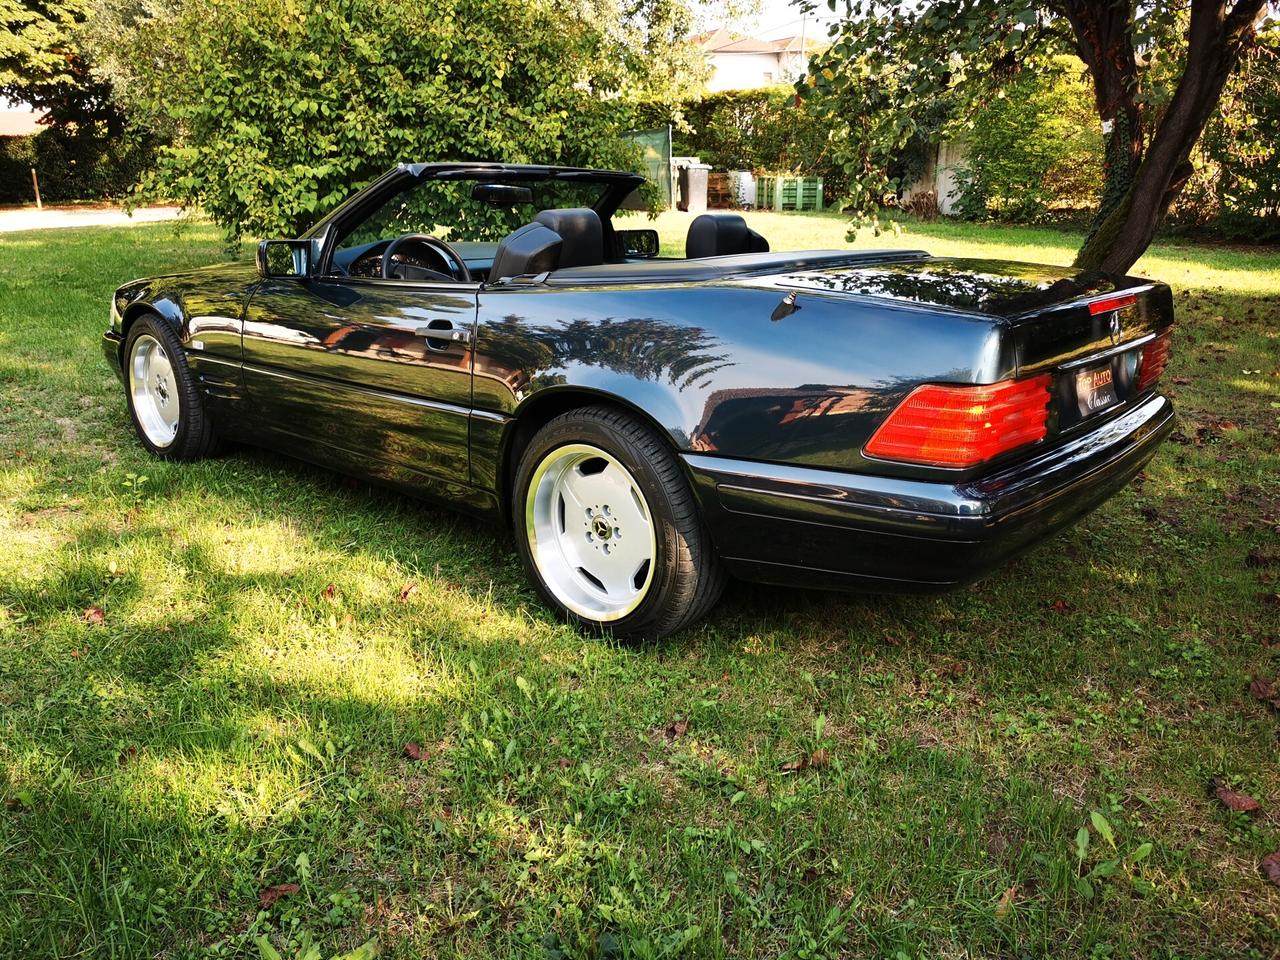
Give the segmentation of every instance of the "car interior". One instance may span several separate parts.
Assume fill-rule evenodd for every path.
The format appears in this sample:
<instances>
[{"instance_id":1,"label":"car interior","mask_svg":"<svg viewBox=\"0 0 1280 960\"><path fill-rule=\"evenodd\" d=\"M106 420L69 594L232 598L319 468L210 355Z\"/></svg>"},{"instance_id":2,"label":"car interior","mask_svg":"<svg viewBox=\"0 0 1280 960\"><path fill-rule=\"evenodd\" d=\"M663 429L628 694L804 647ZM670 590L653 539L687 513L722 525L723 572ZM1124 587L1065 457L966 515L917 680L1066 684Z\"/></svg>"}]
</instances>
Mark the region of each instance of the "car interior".
<instances>
[{"instance_id":1,"label":"car interior","mask_svg":"<svg viewBox=\"0 0 1280 960\"><path fill-rule=\"evenodd\" d=\"M615 230L611 221L590 207L546 208L497 242L456 240L451 243L425 232L410 232L338 248L330 261L331 272L340 276L402 280L454 282L495 282L523 278L544 278L554 272L559 280L571 279L573 271L610 265L619 266L657 261L669 265L683 261L679 258L658 258L655 253L643 256L629 256L621 239L634 231ZM704 213L693 219L687 234L684 260L703 260L769 252L768 240L750 228L740 214L729 212ZM485 190L494 190L500 185L482 185Z\"/></svg>"},{"instance_id":2,"label":"car interior","mask_svg":"<svg viewBox=\"0 0 1280 960\"><path fill-rule=\"evenodd\" d=\"M604 228L599 215L590 208L543 210L530 221L499 242L486 274L493 279L540 275L580 268L631 262L624 256L609 256L606 248ZM734 213L708 213L697 216L690 225L686 240L685 260L769 252L769 244L763 236L750 229L741 215Z\"/></svg>"}]
</instances>

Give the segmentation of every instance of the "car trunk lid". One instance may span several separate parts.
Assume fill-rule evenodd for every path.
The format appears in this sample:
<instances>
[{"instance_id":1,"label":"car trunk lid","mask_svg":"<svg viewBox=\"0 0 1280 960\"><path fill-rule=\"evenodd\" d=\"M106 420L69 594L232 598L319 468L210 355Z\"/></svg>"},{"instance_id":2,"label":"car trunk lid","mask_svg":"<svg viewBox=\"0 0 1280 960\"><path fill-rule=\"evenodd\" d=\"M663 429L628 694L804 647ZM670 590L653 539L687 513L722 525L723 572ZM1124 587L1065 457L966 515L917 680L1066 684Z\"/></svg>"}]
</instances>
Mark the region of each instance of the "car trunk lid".
<instances>
[{"instance_id":1,"label":"car trunk lid","mask_svg":"<svg viewBox=\"0 0 1280 960\"><path fill-rule=\"evenodd\" d=\"M973 383L1044 378L1051 397L1044 439L1010 456L1029 456L1131 406L1147 393L1167 357L1168 338L1163 336L1173 319L1172 294L1167 286L1133 278L996 260L930 258L919 260L830 266L779 278L779 286L855 296L957 313L962 318L986 317L1000 333L1002 361Z\"/></svg>"},{"instance_id":2,"label":"car trunk lid","mask_svg":"<svg viewBox=\"0 0 1280 960\"><path fill-rule=\"evenodd\" d=\"M779 279L783 287L848 294L985 316L998 321L1009 333L1019 376L1034 375L1119 346L1145 340L1172 321L1172 297L1166 286L1131 278L1032 264L990 259L933 258L839 266L791 274Z\"/></svg>"}]
</instances>

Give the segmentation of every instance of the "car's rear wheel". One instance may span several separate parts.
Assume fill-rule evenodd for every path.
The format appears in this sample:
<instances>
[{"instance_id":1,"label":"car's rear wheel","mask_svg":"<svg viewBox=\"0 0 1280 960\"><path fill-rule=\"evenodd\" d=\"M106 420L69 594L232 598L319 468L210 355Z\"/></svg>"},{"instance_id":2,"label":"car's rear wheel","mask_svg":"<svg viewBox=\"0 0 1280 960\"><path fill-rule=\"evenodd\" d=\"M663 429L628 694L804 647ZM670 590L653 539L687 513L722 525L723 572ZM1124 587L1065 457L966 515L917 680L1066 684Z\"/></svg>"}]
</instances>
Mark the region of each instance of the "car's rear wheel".
<instances>
[{"instance_id":1,"label":"car's rear wheel","mask_svg":"<svg viewBox=\"0 0 1280 960\"><path fill-rule=\"evenodd\" d=\"M654 432L619 410L594 406L573 410L550 421L533 436L523 453L516 471L514 517L518 549L540 594L563 617L587 629L629 639L656 639L680 630L706 614L721 594L725 579L676 456Z\"/></svg>"},{"instance_id":2,"label":"car's rear wheel","mask_svg":"<svg viewBox=\"0 0 1280 960\"><path fill-rule=\"evenodd\" d=\"M218 440L212 424L205 412L194 377L189 369L181 343L170 327L160 318L148 315L138 318L130 328L125 342L124 363L127 402L136 432L144 445L155 455L169 459L184 460L198 459L217 451Z\"/></svg>"}]
</instances>

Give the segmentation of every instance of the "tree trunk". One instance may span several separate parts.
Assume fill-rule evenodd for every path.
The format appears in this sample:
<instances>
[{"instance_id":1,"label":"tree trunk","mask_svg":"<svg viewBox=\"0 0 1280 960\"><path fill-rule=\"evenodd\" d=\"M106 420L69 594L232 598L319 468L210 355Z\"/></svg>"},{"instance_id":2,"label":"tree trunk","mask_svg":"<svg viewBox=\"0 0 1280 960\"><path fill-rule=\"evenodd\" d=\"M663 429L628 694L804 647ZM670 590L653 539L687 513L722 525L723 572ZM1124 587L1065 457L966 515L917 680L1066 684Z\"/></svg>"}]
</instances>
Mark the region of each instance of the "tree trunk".
<instances>
[{"instance_id":1,"label":"tree trunk","mask_svg":"<svg viewBox=\"0 0 1280 960\"><path fill-rule=\"evenodd\" d=\"M1239 0L1228 14L1224 0L1192 0L1186 61L1182 77L1142 159L1132 184L1118 204L1103 217L1077 254L1076 267L1125 274L1147 249L1164 214L1191 175L1190 155L1243 52L1253 42L1256 23L1265 6L1265 0Z\"/></svg>"},{"instance_id":2,"label":"tree trunk","mask_svg":"<svg viewBox=\"0 0 1280 960\"><path fill-rule=\"evenodd\" d=\"M1096 108L1106 130L1104 165L1104 185L1098 209L1089 231L1090 240L1112 212L1123 203L1134 182L1143 154L1143 136L1142 117L1135 98L1138 87L1137 64L1131 36L1128 4L1103 0L1063 0L1060 10L1072 26L1078 54L1089 70L1093 84Z\"/></svg>"}]
</instances>

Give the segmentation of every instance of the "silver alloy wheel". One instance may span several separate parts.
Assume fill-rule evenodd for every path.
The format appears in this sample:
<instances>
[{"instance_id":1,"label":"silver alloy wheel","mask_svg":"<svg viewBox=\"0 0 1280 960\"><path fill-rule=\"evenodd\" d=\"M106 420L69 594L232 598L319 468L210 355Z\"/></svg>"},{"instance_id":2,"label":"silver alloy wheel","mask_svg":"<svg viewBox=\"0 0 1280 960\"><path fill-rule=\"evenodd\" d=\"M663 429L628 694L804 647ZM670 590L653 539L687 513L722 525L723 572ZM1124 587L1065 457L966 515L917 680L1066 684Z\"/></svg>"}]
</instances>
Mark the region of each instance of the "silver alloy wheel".
<instances>
[{"instance_id":1,"label":"silver alloy wheel","mask_svg":"<svg viewBox=\"0 0 1280 960\"><path fill-rule=\"evenodd\" d=\"M176 435L180 413L178 385L171 361L163 345L149 334L142 334L133 342L129 363L129 387L135 414L145 436L157 448L169 447Z\"/></svg>"},{"instance_id":2,"label":"silver alloy wheel","mask_svg":"<svg viewBox=\"0 0 1280 960\"><path fill-rule=\"evenodd\" d=\"M531 555L546 587L563 606L584 619L600 622L617 621L637 608L650 590L656 562L656 535L647 503L631 473L612 455L590 444L570 444L551 451L538 465L530 481L526 504L526 528Z\"/></svg>"}]
</instances>

